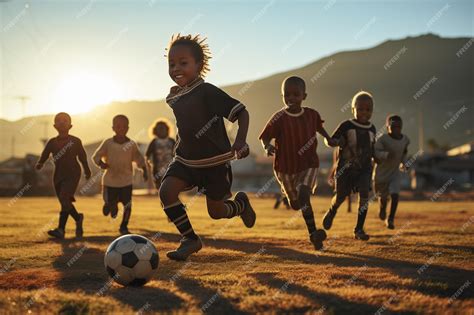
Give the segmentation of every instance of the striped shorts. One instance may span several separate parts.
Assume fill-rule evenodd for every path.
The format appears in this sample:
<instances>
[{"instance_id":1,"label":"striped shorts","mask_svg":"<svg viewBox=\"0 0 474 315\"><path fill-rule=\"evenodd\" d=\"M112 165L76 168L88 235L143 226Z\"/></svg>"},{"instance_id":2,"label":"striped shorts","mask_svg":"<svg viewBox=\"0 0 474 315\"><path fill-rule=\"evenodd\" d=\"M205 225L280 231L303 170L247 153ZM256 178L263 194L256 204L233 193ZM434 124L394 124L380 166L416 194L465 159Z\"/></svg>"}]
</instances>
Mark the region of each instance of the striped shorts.
<instances>
[{"instance_id":1,"label":"striped shorts","mask_svg":"<svg viewBox=\"0 0 474 315\"><path fill-rule=\"evenodd\" d=\"M289 200L297 200L297 191L301 185L309 187L314 194L317 184L318 168L310 168L294 174L290 174L278 172L275 172L275 175L279 182L283 192Z\"/></svg>"}]
</instances>

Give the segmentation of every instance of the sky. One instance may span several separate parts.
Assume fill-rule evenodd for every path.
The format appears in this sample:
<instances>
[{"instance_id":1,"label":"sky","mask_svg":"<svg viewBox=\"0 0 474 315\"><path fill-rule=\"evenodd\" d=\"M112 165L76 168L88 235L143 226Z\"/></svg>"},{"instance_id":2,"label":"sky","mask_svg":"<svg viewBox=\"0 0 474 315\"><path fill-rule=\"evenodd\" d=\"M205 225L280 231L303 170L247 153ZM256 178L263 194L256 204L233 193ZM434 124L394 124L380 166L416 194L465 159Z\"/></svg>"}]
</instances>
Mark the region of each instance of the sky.
<instances>
[{"instance_id":1,"label":"sky","mask_svg":"<svg viewBox=\"0 0 474 315\"><path fill-rule=\"evenodd\" d=\"M36 0L0 0L0 67L0 118L14 120L23 117L66 110L72 113L85 112L97 105L105 105L112 101L143 100L157 100L165 97L173 83L169 77L165 49L173 33L200 34L206 37L213 56L210 63L211 71L206 80L220 86L253 80L306 65L320 58L339 51L369 48L389 39L397 39L429 33L434 33L444 37L474 37L474 0L448 1L351 1L335 0L313 1L173 1L147 0L88 0L84 1Z\"/></svg>"}]
</instances>

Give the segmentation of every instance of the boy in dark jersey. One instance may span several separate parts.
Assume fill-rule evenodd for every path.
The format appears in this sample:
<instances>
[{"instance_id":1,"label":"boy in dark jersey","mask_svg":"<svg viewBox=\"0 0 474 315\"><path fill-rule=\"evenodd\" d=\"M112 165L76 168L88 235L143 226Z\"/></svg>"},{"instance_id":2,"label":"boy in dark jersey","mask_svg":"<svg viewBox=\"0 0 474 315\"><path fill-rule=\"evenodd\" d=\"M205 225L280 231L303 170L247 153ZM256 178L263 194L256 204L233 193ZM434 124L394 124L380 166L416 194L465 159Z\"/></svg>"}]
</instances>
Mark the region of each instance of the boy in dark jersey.
<instances>
[{"instance_id":1,"label":"boy in dark jersey","mask_svg":"<svg viewBox=\"0 0 474 315\"><path fill-rule=\"evenodd\" d=\"M76 210L73 204L75 200L74 195L80 179L81 171L78 161L78 158L84 170L86 179L90 179L91 173L87 161L87 156L80 139L69 134L69 131L72 127L71 122L71 118L67 113L61 112L56 115L54 119L54 127L58 132L58 136L49 140L46 145L36 165L37 170L41 169L48 158L52 154L55 167L53 182L56 194L61 206L58 228L48 231L49 235L56 238L63 239L65 235L65 225L70 214L76 222L76 237L79 238L83 236L83 223L84 215Z\"/></svg>"},{"instance_id":2,"label":"boy in dark jersey","mask_svg":"<svg viewBox=\"0 0 474 315\"><path fill-rule=\"evenodd\" d=\"M169 76L178 85L172 87L166 101L172 109L176 118L178 132L175 150L175 157L169 166L163 180L160 191L160 197L164 210L170 221L174 223L182 236L180 245L176 250L166 253L169 258L175 260L186 260L189 255L199 251L202 247L202 242L193 230L184 206L179 199L180 192L196 187L206 195L207 206L210 217L214 219L229 218L240 216L245 226L249 228L255 224L256 216L245 193L239 191L231 201L232 173L230 163L234 158L244 158L250 153L246 140L249 123L249 115L244 105L214 85L204 82L203 78L209 69L208 64L210 53L207 45L199 36L183 35L172 36L168 49ZM223 117L232 122L238 121L239 129L233 146L229 141L224 124Z\"/></svg>"},{"instance_id":3,"label":"boy in dark jersey","mask_svg":"<svg viewBox=\"0 0 474 315\"><path fill-rule=\"evenodd\" d=\"M354 96L352 100L352 111L354 115L354 119L346 120L339 125L332 137L339 142L339 150L337 168L334 176L336 189L336 193L331 202L330 208L326 213L323 219L323 225L326 230L330 229L338 208L352 191L359 193L359 203L357 223L354 232L355 239L368 241L369 237L364 230L364 224L368 208L372 169L372 160L374 153L374 147L376 130L374 125L370 121L373 110L373 100L372 95L365 91L361 91Z\"/></svg>"}]
</instances>

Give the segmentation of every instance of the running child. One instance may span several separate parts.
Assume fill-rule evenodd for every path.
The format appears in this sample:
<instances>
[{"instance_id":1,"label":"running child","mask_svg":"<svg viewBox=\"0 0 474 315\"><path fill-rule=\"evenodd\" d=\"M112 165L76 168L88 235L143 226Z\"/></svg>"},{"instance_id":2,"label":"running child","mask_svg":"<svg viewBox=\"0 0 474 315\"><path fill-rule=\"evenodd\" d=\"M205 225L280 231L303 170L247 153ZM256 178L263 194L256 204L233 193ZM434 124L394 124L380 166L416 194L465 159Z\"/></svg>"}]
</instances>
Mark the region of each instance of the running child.
<instances>
[{"instance_id":1,"label":"running child","mask_svg":"<svg viewBox=\"0 0 474 315\"><path fill-rule=\"evenodd\" d=\"M64 112L60 112L54 118L54 128L58 131L58 136L50 139L47 143L36 165L36 170L41 170L47 159L52 155L55 167L53 179L54 188L61 207L59 215L59 223L57 228L48 231L49 235L62 240L65 236L65 229L69 214L76 221L76 237L80 239L83 235L83 225L84 215L78 212L73 203L75 200L74 195L80 180L81 170L78 160L81 164L85 174L85 178L89 179L92 174L88 165L86 153L80 139L69 134L69 131L72 127L70 115Z\"/></svg>"},{"instance_id":2,"label":"running child","mask_svg":"<svg viewBox=\"0 0 474 315\"><path fill-rule=\"evenodd\" d=\"M323 121L317 111L311 108L300 106L307 96L305 81L299 77L294 76L286 78L283 82L281 88L284 103L286 107L275 113L270 119L259 137L268 157L275 154L274 167L275 175L288 199L291 206L294 210L301 210L314 248L318 250L323 248L323 241L327 238L324 230L316 228L313 211L310 200L310 195L316 191L319 160L316 152L317 144L317 132L324 136L330 145L337 144L330 137L322 125ZM271 144L271 139L275 139L275 145Z\"/></svg>"},{"instance_id":3,"label":"running child","mask_svg":"<svg viewBox=\"0 0 474 315\"><path fill-rule=\"evenodd\" d=\"M154 137L147 149L145 156L152 166L153 181L157 190L159 191L163 177L169 164L173 157L173 151L175 144L175 140L170 137L170 124L165 119L161 118L156 121L153 126L152 133Z\"/></svg>"},{"instance_id":4,"label":"running child","mask_svg":"<svg viewBox=\"0 0 474 315\"><path fill-rule=\"evenodd\" d=\"M375 154L376 160L374 175L374 186L376 194L379 196L380 204L379 218L385 221L387 228L394 229L394 221L399 199L401 171L406 171L405 164L407 160L407 152L410 141L406 135L402 134L402 120L400 116L394 115L389 115L386 120L386 125L388 132L376 140L375 147ZM389 198L391 199L390 212L386 220L386 210Z\"/></svg>"},{"instance_id":5,"label":"running child","mask_svg":"<svg viewBox=\"0 0 474 315\"><path fill-rule=\"evenodd\" d=\"M176 118L178 132L174 158L167 170L160 189L160 198L165 212L170 221L174 223L182 236L179 248L166 254L169 258L175 260L186 260L188 256L199 251L202 247L202 242L194 230L187 215L185 206L178 197L181 192L197 187L201 193L206 194L207 210L212 219L230 218L240 216L245 226L251 228L255 224L256 216L247 196L244 192L239 192L231 199L232 174L230 160L248 157L249 149L246 140L249 123L249 115L244 105L217 87L204 81L204 77L209 70L210 53L206 41L199 36L183 35L172 36L168 49L169 76L177 85L172 87L166 101L173 111ZM224 124L223 117L232 122L238 121L239 127L234 144L230 143Z\"/></svg>"},{"instance_id":6,"label":"running child","mask_svg":"<svg viewBox=\"0 0 474 315\"><path fill-rule=\"evenodd\" d=\"M104 216L111 215L112 218L116 218L118 213L118 203L122 202L124 211L122 220L119 231L122 235L129 234L128 225L130 219L132 208L132 200L133 166L132 162L136 163L138 167L142 169L144 181L148 180L146 163L144 158L140 152L137 144L126 136L129 129L129 119L124 115L116 115L113 119L113 124L112 128L115 133L114 136L103 141L92 157L92 159L96 165L105 171L102 177L103 199L104 199L103 212Z\"/></svg>"},{"instance_id":7,"label":"running child","mask_svg":"<svg viewBox=\"0 0 474 315\"><path fill-rule=\"evenodd\" d=\"M359 196L359 201L357 221L354 231L354 235L355 239L367 241L370 237L364 230L364 225L368 209L369 199L369 193L371 185L372 163L376 130L374 125L370 121L374 106L372 94L362 91L354 95L351 106L354 118L342 122L334 132L332 137L339 142L339 150L337 167L334 178L336 189L336 193L332 199L330 208L326 213L323 219L323 227L328 231L331 227L335 216L339 207L352 192L358 192Z\"/></svg>"}]
</instances>

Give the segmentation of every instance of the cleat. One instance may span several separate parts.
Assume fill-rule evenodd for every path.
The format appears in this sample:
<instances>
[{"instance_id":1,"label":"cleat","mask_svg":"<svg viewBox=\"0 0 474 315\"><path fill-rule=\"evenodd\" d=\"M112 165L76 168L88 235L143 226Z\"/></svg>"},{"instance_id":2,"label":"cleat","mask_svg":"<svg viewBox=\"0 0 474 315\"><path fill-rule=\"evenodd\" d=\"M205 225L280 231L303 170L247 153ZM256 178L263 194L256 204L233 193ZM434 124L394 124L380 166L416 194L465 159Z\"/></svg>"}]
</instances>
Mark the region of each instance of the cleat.
<instances>
[{"instance_id":1,"label":"cleat","mask_svg":"<svg viewBox=\"0 0 474 315\"><path fill-rule=\"evenodd\" d=\"M191 254L196 253L202 248L202 242L200 238L196 239L197 240L186 237L181 238L180 245L177 249L173 251L167 252L167 257L172 260L181 261L185 261Z\"/></svg>"},{"instance_id":2,"label":"cleat","mask_svg":"<svg viewBox=\"0 0 474 315\"><path fill-rule=\"evenodd\" d=\"M323 221L323 226L325 230L329 230L331 228L334 218L336 215L337 211L335 210L328 210L324 216Z\"/></svg>"},{"instance_id":3,"label":"cleat","mask_svg":"<svg viewBox=\"0 0 474 315\"><path fill-rule=\"evenodd\" d=\"M310 240L316 250L320 250L323 249L323 242L327 237L326 232L322 229L318 229L310 235Z\"/></svg>"},{"instance_id":4,"label":"cleat","mask_svg":"<svg viewBox=\"0 0 474 315\"><path fill-rule=\"evenodd\" d=\"M235 199L240 199L244 201L245 203L245 207L244 211L240 214L240 216L244 224L247 228L250 228L254 226L256 219L256 214L251 205L248 197L246 193L242 192L238 192L235 196Z\"/></svg>"},{"instance_id":5,"label":"cleat","mask_svg":"<svg viewBox=\"0 0 474 315\"><path fill-rule=\"evenodd\" d=\"M51 236L58 239L64 239L65 235L65 233L61 230L59 228L55 228L57 229L50 230L46 233Z\"/></svg>"},{"instance_id":6,"label":"cleat","mask_svg":"<svg viewBox=\"0 0 474 315\"><path fill-rule=\"evenodd\" d=\"M355 239L359 240L368 241L370 237L368 234L366 234L364 230L358 230L354 232L354 235Z\"/></svg>"}]
</instances>

